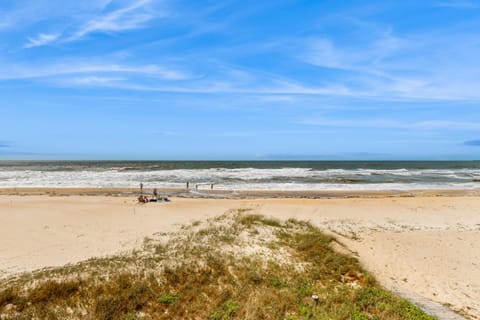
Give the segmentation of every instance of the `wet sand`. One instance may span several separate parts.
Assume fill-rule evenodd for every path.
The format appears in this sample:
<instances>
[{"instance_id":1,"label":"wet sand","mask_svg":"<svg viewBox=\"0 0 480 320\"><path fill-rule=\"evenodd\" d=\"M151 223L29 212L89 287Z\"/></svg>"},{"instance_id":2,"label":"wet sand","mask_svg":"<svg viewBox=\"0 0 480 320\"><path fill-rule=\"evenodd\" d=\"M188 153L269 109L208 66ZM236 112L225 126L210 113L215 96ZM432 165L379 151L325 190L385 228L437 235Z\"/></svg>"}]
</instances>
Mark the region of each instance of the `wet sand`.
<instances>
[{"instance_id":1,"label":"wet sand","mask_svg":"<svg viewBox=\"0 0 480 320\"><path fill-rule=\"evenodd\" d=\"M379 190L321 190L317 191L309 190L293 190L289 191L279 190L223 190L211 189L207 186L203 185L198 189L193 186L188 189L166 189L158 188L158 192L161 194L179 197L194 198L226 198L231 199L254 198L303 198L314 199L337 198L407 197L422 196L426 197L453 196L480 196L480 189L458 190ZM138 195L141 191L137 188L36 188L25 187L21 188L0 188L0 195L20 195L18 196L33 195L66 196L76 195L83 196L125 196ZM149 188L145 188L142 193L148 196L152 194L153 189Z\"/></svg>"}]
</instances>

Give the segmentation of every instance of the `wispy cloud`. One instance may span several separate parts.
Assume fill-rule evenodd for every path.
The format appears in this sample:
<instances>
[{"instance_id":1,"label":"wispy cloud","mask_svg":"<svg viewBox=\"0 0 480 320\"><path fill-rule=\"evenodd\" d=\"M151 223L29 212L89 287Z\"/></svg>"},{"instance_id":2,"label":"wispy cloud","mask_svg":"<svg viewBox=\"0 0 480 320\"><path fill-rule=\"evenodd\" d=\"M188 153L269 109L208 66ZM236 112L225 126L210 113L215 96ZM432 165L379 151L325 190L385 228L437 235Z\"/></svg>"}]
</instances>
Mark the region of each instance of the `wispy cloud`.
<instances>
[{"instance_id":1,"label":"wispy cloud","mask_svg":"<svg viewBox=\"0 0 480 320\"><path fill-rule=\"evenodd\" d=\"M302 53L301 56L305 61L318 66L330 68L339 68L341 69L352 68L351 63L344 58L346 58L344 54L338 50L330 40L323 38L319 38L317 39L310 39L306 40L307 45L308 49L307 52Z\"/></svg>"},{"instance_id":2,"label":"wispy cloud","mask_svg":"<svg viewBox=\"0 0 480 320\"><path fill-rule=\"evenodd\" d=\"M29 48L47 45L55 41L59 38L60 34L59 33L55 33L49 34L42 33L33 38L28 38L28 42L22 47L27 48Z\"/></svg>"},{"instance_id":3,"label":"wispy cloud","mask_svg":"<svg viewBox=\"0 0 480 320\"><path fill-rule=\"evenodd\" d=\"M55 42L63 43L70 42L81 39L92 33L112 33L120 31L137 29L145 27L147 22L156 17L162 16L165 14L157 10L150 10L150 4L153 0L135 0L128 5L115 10L107 10L114 1L108 0L102 1L85 1L78 5L66 5L62 8L54 10L55 14L50 14L52 19L62 18L67 16L72 20L70 24L66 25L58 24L58 32L50 33L41 33L35 37L29 37L27 43L22 47L31 48L46 45ZM30 19L30 23L40 19L35 17L31 13L19 12L18 11L10 14L21 17L31 15ZM7 20L2 22L0 19L0 30L4 23L7 28L11 23ZM46 16L48 19L48 12L43 12L38 16ZM36 6L33 4L29 4L26 10Z\"/></svg>"},{"instance_id":4,"label":"wispy cloud","mask_svg":"<svg viewBox=\"0 0 480 320\"><path fill-rule=\"evenodd\" d=\"M296 99L292 96L288 95L267 95L259 97L260 99L260 100L268 102L292 102Z\"/></svg>"},{"instance_id":5,"label":"wispy cloud","mask_svg":"<svg viewBox=\"0 0 480 320\"><path fill-rule=\"evenodd\" d=\"M299 55L300 58L311 64L323 67L354 71L359 71L374 74L374 75L388 77L387 73L381 70L381 63L383 59L388 58L397 53L404 50L411 44L409 40L402 38L393 34L387 27L386 31L384 26L375 28L368 24L368 29L363 31L373 34L369 38L359 44L342 43L341 45L329 38L325 37L310 37L303 40L305 49ZM356 21L355 26L362 28L361 23Z\"/></svg>"},{"instance_id":6,"label":"wispy cloud","mask_svg":"<svg viewBox=\"0 0 480 320\"><path fill-rule=\"evenodd\" d=\"M153 64L147 65L129 65L110 63L106 63L83 61L71 61L69 64L68 62L57 64L52 64L39 67L38 66L16 65L5 66L0 76L0 80L26 79L39 78L46 78L65 75L86 74L92 74L92 80L96 80L94 77L102 78L97 74L134 74L163 79L168 80L180 80L189 78L192 76L182 71L169 68Z\"/></svg>"},{"instance_id":7,"label":"wispy cloud","mask_svg":"<svg viewBox=\"0 0 480 320\"><path fill-rule=\"evenodd\" d=\"M478 22L471 21L446 28L428 29L416 33L400 32L385 24L362 23L355 19L344 18L344 23L352 26L359 41L346 42L339 38L331 37L326 34L306 37L300 40L292 40L297 46L296 56L303 62L327 69L320 72L326 74L330 84L340 83L346 86L352 92L357 92L365 96L369 96L414 99L451 100L480 100L478 83L474 79L473 71L479 66L477 57L480 52L478 37ZM461 56L461 59L451 59L452 56ZM472 4L465 1L464 6Z\"/></svg>"},{"instance_id":8,"label":"wispy cloud","mask_svg":"<svg viewBox=\"0 0 480 320\"><path fill-rule=\"evenodd\" d=\"M355 30L355 38L348 34L353 41L344 41L344 37L335 37L335 32L313 30L283 39L276 35L269 39L223 43L211 46L200 46L197 51L180 49L188 42L189 47L197 45L205 34L234 34L239 31L233 25L241 19L233 14L227 14L230 23L218 23L217 15L223 14L225 4L215 7L208 12L202 12L203 5L192 6L198 10L184 13L182 4L171 5L170 23L175 26L168 35L145 45L150 52L162 52L163 57L172 57L186 72L156 65L126 66L123 61L135 59L139 61L148 54L129 48L132 57L113 59L122 63L59 64L43 67L24 68L17 66L2 68L0 80L38 78L72 75L68 80L70 84L115 86L130 90L220 93L251 93L265 96L264 102L287 102L295 95L424 100L480 100L480 88L476 79L477 57L480 50L474 26L463 33L438 30L417 32L412 34L398 32L395 28L372 21L339 17L346 28ZM158 10L153 0L130 0L114 1L104 0L102 6L98 5L86 14L78 15L68 28L61 29L56 33L43 33L29 39L24 48L31 48L58 42L69 46L68 42L83 39L95 33L110 33L152 26L151 20L165 15L164 11ZM293 60L292 69L285 72L290 66L273 70L263 65L254 65L251 70L241 70L234 68L220 68L209 60L232 61L237 53L235 45L245 49L239 55L257 53L260 46L273 60L286 57ZM190 80L174 85L162 82L156 83L142 77L157 77L164 80ZM450 57L458 55L465 57L460 64ZM138 75L138 77L128 77L123 74ZM208 58L205 52L213 52ZM149 61L158 61L156 56ZM157 30L147 30L151 34ZM459 1L468 4L472 1Z\"/></svg>"},{"instance_id":9,"label":"wispy cloud","mask_svg":"<svg viewBox=\"0 0 480 320\"><path fill-rule=\"evenodd\" d=\"M65 61L61 63L45 64L41 66L23 65L6 65L2 67L3 71L0 75L0 80L38 79L45 80L62 77L59 81L62 86L69 85L102 85L129 90L143 91L198 93L245 93L263 95L266 102L283 102L292 101L292 95L335 95L339 96L352 94L346 88L339 86L325 86L319 87L307 86L289 78L256 70L252 70L229 65L220 64L209 62L211 71L207 74L203 74L199 71L189 71L192 67L190 62L176 63L182 65L182 70L155 64L141 65L134 65L110 63L108 57L94 61L78 60ZM188 71L183 70L184 66Z\"/></svg>"},{"instance_id":10,"label":"wispy cloud","mask_svg":"<svg viewBox=\"0 0 480 320\"><path fill-rule=\"evenodd\" d=\"M71 41L80 39L93 32L112 32L135 29L144 27L145 23L153 18L154 15L144 10L146 5L150 3L150 0L141 0L135 2L128 6L96 17L90 20L83 25L72 35L66 40Z\"/></svg>"},{"instance_id":11,"label":"wispy cloud","mask_svg":"<svg viewBox=\"0 0 480 320\"><path fill-rule=\"evenodd\" d=\"M177 93L193 93L220 94L241 94L264 95L268 96L275 95L309 95L342 96L352 96L352 94L340 87L318 87L316 88L306 87L293 83L280 83L269 79L269 83L258 87L258 85L239 82L234 79L201 79L197 81L184 82L180 84L162 83L142 83L138 81L110 83L121 89L136 91L168 92ZM283 99L284 103L288 99ZM271 98L269 102L273 102Z\"/></svg>"},{"instance_id":12,"label":"wispy cloud","mask_svg":"<svg viewBox=\"0 0 480 320\"><path fill-rule=\"evenodd\" d=\"M84 85L99 85L97 84L103 85L115 83L126 80L126 78L116 77L103 77L93 76L89 76L87 77L78 77L71 79L71 82L75 84Z\"/></svg>"},{"instance_id":13,"label":"wispy cloud","mask_svg":"<svg viewBox=\"0 0 480 320\"><path fill-rule=\"evenodd\" d=\"M38 30L38 23L46 25L53 21L55 22L54 26L59 29L58 33L63 33L65 28L74 26L88 18L94 16L106 8L109 4L116 0L93 0L71 1L32 0L16 0L9 3L3 1L0 5L0 28L20 30L25 29ZM69 23L65 24L66 20Z\"/></svg>"}]
</instances>

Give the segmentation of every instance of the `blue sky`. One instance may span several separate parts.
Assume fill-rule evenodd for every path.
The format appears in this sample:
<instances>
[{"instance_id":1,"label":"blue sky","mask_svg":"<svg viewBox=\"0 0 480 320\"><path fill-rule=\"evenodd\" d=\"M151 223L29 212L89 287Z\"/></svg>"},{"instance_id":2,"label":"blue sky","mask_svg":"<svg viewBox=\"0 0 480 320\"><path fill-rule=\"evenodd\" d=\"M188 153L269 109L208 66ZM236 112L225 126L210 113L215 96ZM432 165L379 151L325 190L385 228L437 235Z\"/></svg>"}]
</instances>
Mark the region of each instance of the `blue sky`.
<instances>
[{"instance_id":1,"label":"blue sky","mask_svg":"<svg viewBox=\"0 0 480 320\"><path fill-rule=\"evenodd\" d=\"M248 1L91 0L77 1L31 0L4 0L0 4L0 159L218 159L222 160L319 159L480 159L480 1L467 0L395 1Z\"/></svg>"}]
</instances>

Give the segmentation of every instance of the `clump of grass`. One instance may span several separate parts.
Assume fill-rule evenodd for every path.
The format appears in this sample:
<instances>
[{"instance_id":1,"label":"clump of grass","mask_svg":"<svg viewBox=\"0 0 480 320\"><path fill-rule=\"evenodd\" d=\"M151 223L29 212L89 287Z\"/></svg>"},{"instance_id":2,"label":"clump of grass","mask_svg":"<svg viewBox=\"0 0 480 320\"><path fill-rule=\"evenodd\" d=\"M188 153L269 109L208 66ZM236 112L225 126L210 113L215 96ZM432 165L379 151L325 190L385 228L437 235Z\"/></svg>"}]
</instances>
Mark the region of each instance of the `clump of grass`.
<instances>
[{"instance_id":1,"label":"clump of grass","mask_svg":"<svg viewBox=\"0 0 480 320\"><path fill-rule=\"evenodd\" d=\"M45 282L39 284L29 291L28 298L28 302L33 304L40 303L45 303L54 302L67 299L71 296L76 294L79 289L81 285L81 281L62 281L48 280Z\"/></svg>"},{"instance_id":2,"label":"clump of grass","mask_svg":"<svg viewBox=\"0 0 480 320\"><path fill-rule=\"evenodd\" d=\"M152 279L146 278L130 273L124 273L113 277L105 282L96 284L91 287L90 292L95 294L96 300L92 305L92 313L99 319L117 319L130 313L136 311L143 309L154 297L154 290L158 290L158 284Z\"/></svg>"},{"instance_id":3,"label":"clump of grass","mask_svg":"<svg viewBox=\"0 0 480 320\"><path fill-rule=\"evenodd\" d=\"M309 223L291 219L284 222L257 215L248 215L243 211L229 214L207 221L206 227L197 223L184 227L167 241L151 239L145 242L144 250L121 256L91 260L72 266L48 270L0 283L0 312L2 319L138 319L140 314L147 319L207 319L216 320L239 319L393 319L433 319L411 304L378 286L373 277L363 270L355 258L335 252L331 245L334 238L326 235ZM311 299L312 293L320 296L318 303Z\"/></svg>"},{"instance_id":4,"label":"clump of grass","mask_svg":"<svg viewBox=\"0 0 480 320\"><path fill-rule=\"evenodd\" d=\"M166 293L159 296L158 301L164 304L172 304L178 301L179 300L179 296L175 294L170 294Z\"/></svg>"},{"instance_id":5,"label":"clump of grass","mask_svg":"<svg viewBox=\"0 0 480 320\"><path fill-rule=\"evenodd\" d=\"M210 316L210 320L224 320L233 319L236 311L240 308L239 304L232 300L227 300L227 301L223 303L222 307L213 311Z\"/></svg>"},{"instance_id":6,"label":"clump of grass","mask_svg":"<svg viewBox=\"0 0 480 320\"><path fill-rule=\"evenodd\" d=\"M299 259L309 263L308 271L315 279L322 280L334 280L340 282L350 281L348 282L358 281L358 285L375 285L374 278L362 270L357 259L355 257L339 254L332 249L331 244L334 238L326 235L314 228L308 227L307 231L301 232L291 233L283 231L278 233L278 237L283 245L293 249Z\"/></svg>"},{"instance_id":7,"label":"clump of grass","mask_svg":"<svg viewBox=\"0 0 480 320\"><path fill-rule=\"evenodd\" d=\"M283 226L283 225L281 221L277 219L265 217L265 216L257 214L250 214L248 215L243 215L239 216L238 221L241 224L249 228L253 227L255 225L264 225L279 228Z\"/></svg>"},{"instance_id":8,"label":"clump of grass","mask_svg":"<svg viewBox=\"0 0 480 320\"><path fill-rule=\"evenodd\" d=\"M0 310L4 307L9 304L20 304L22 299L19 294L18 289L19 288L13 287L9 287L5 289L0 291Z\"/></svg>"}]
</instances>

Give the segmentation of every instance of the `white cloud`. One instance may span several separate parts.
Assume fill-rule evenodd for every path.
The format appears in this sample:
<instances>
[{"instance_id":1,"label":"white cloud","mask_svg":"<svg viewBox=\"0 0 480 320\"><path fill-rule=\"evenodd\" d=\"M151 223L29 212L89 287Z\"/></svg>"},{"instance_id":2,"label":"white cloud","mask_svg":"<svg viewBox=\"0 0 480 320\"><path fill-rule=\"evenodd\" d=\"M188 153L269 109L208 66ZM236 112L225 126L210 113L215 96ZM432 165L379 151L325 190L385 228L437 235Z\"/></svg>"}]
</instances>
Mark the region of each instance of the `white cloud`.
<instances>
[{"instance_id":1,"label":"white cloud","mask_svg":"<svg viewBox=\"0 0 480 320\"><path fill-rule=\"evenodd\" d=\"M421 33L397 35L384 26L378 26L377 29L366 33L364 41L342 42L323 37L307 37L297 46L303 51L295 53L298 59L310 64L331 69L326 72L331 87L338 85L343 86L350 92L358 96L387 97L392 99L461 100L480 100L480 87L476 78L479 65L477 57L480 52L480 46L478 40L478 23L472 22L470 24L427 31Z\"/></svg>"},{"instance_id":2,"label":"white cloud","mask_svg":"<svg viewBox=\"0 0 480 320\"><path fill-rule=\"evenodd\" d=\"M121 81L126 80L125 78L115 77L103 77L93 76L89 76L87 77L81 77L73 78L71 81L72 83L82 85L97 85L95 84L101 85L105 85L115 83Z\"/></svg>"},{"instance_id":3,"label":"white cloud","mask_svg":"<svg viewBox=\"0 0 480 320\"><path fill-rule=\"evenodd\" d=\"M18 9L5 16L4 21L0 20L0 29L4 28L11 27L12 16L18 25L19 21L24 25L28 25L43 20L49 20L68 17L71 21L70 26L59 27L60 31L53 33L40 33L37 37L28 38L28 42L24 46L24 48L29 48L46 45L53 42L66 42L78 40L93 32L103 32L105 33L136 29L144 27L146 23L155 17L163 15L159 10L154 11L149 5L153 0L137 0L122 8L111 11L105 12L113 1L109 0L104 0L100 1L82 1L78 4L68 3L52 7L51 5L45 4L41 6L37 3L28 3L25 9ZM51 10L44 12L46 6ZM32 8L36 8L38 12L34 13ZM68 30L70 27L72 31Z\"/></svg>"},{"instance_id":4,"label":"white cloud","mask_svg":"<svg viewBox=\"0 0 480 320\"><path fill-rule=\"evenodd\" d=\"M60 34L56 33L48 34L41 33L34 38L28 38L28 42L24 45L24 48L30 48L47 45L55 41L59 38Z\"/></svg>"},{"instance_id":5,"label":"white cloud","mask_svg":"<svg viewBox=\"0 0 480 320\"><path fill-rule=\"evenodd\" d=\"M340 45L336 44L330 39L322 37L310 38L304 40L304 44L305 50L299 55L300 59L317 66L332 68L351 71L363 72L378 76L389 77L387 73L380 69L379 64L386 58L388 58L403 50L411 45L410 41L392 35L390 31L378 32L378 35L373 40L363 41L360 45L346 44Z\"/></svg>"},{"instance_id":6,"label":"white cloud","mask_svg":"<svg viewBox=\"0 0 480 320\"><path fill-rule=\"evenodd\" d=\"M303 58L308 62L314 65L325 67L334 68L343 68L347 67L351 63L347 63L345 60L344 54L335 48L333 43L330 40L322 38L315 39L311 39L307 40L307 46L309 47L306 53L302 54Z\"/></svg>"},{"instance_id":7,"label":"white cloud","mask_svg":"<svg viewBox=\"0 0 480 320\"><path fill-rule=\"evenodd\" d=\"M10 65L2 67L2 73L0 76L0 80L17 79L47 78L56 76L82 74L133 74L140 75L167 80L181 80L190 78L190 75L181 71L156 65L143 65L137 66L107 63L71 62L67 63L47 65L41 67Z\"/></svg>"},{"instance_id":8,"label":"white cloud","mask_svg":"<svg viewBox=\"0 0 480 320\"><path fill-rule=\"evenodd\" d=\"M141 0L135 2L129 6L96 17L88 21L82 26L71 36L67 40L72 41L80 39L89 34L95 32L112 32L135 29L143 27L144 23L152 19L154 15L144 10L146 5L151 2L148 0Z\"/></svg>"},{"instance_id":9,"label":"white cloud","mask_svg":"<svg viewBox=\"0 0 480 320\"><path fill-rule=\"evenodd\" d=\"M292 102L296 99L292 96L286 95L267 95L263 96L260 96L260 100L268 102Z\"/></svg>"},{"instance_id":10,"label":"white cloud","mask_svg":"<svg viewBox=\"0 0 480 320\"><path fill-rule=\"evenodd\" d=\"M0 12L0 28L8 28L13 29L24 28L28 28L36 24L41 21L51 21L57 19L63 19L68 18L69 25L74 25L86 17L90 17L97 14L114 0L93 0L71 1L32 0L17 0L11 2L8 9Z\"/></svg>"}]
</instances>

